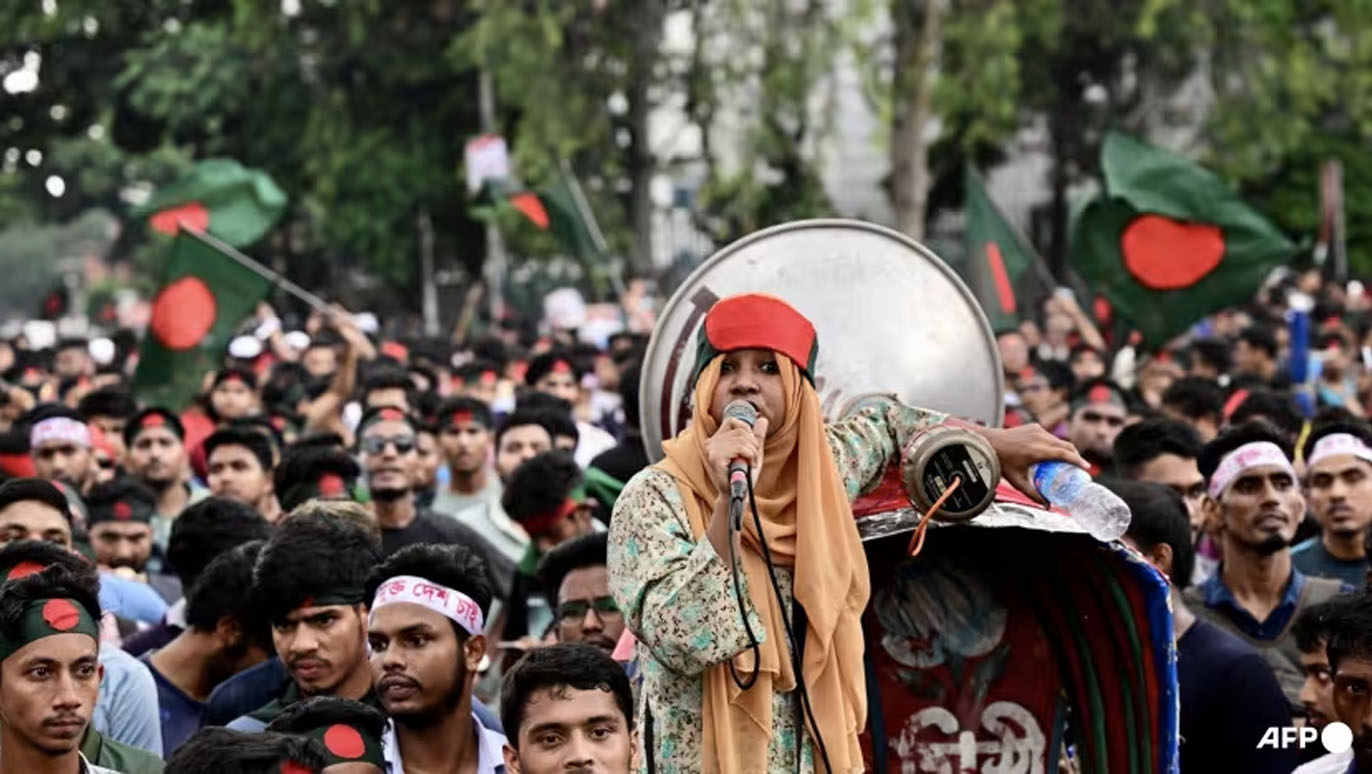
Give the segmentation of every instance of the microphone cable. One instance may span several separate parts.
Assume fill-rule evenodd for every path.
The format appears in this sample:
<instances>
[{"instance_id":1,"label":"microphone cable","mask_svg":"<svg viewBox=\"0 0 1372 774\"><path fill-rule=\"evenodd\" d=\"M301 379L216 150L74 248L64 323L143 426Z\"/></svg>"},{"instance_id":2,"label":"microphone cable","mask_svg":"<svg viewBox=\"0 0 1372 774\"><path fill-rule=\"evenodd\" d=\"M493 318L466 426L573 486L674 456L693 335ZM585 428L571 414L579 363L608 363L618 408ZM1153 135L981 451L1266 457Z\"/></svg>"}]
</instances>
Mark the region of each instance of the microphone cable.
<instances>
[{"instance_id":1,"label":"microphone cable","mask_svg":"<svg viewBox=\"0 0 1372 774\"><path fill-rule=\"evenodd\" d=\"M800 701L826 772L832 774L833 770L827 753L827 749L814 716L809 695L805 683L800 656L800 644L792 626L790 615L782 602L783 598L755 498L750 465L746 477L748 499L772 590L777 598L788 643ZM760 670L760 644L748 621L735 555L733 509L736 505L741 508L742 504L732 500L730 506L729 553L734 589L739 610L754 658L753 670L746 680L740 678L731 658L729 662L730 675L741 690L746 690L754 685ZM796 753L798 771L803 760L803 747L798 744Z\"/></svg>"},{"instance_id":2,"label":"microphone cable","mask_svg":"<svg viewBox=\"0 0 1372 774\"><path fill-rule=\"evenodd\" d=\"M748 690L755 684L760 672L760 643L752 628L747 616L737 562L734 539L740 519L735 519L735 507L742 511L742 503L731 497L729 510L728 551L732 580L739 612L748 641L748 648L753 654L753 667L746 679L740 677L732 657L728 662L729 672L736 686L741 690ZM747 468L748 488L751 493L751 464Z\"/></svg>"}]
</instances>

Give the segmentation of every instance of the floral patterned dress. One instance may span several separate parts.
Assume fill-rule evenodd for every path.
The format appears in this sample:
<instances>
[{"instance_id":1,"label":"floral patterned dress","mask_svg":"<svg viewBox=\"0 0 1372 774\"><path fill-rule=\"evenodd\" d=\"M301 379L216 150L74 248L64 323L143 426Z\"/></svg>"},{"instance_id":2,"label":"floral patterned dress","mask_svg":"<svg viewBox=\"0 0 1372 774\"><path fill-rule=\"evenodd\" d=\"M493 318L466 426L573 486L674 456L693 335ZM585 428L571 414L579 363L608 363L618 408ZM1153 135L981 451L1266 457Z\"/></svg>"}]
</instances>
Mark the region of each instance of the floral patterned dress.
<instances>
[{"instance_id":1,"label":"floral patterned dress","mask_svg":"<svg viewBox=\"0 0 1372 774\"><path fill-rule=\"evenodd\" d=\"M702 769L702 672L746 650L748 639L737 609L730 568L707 540L695 541L676 479L657 468L647 468L628 482L616 503L609 536L609 568L612 592L639 642L638 656L643 684L636 716L640 739L653 745L641 755L640 771L647 771L649 757L660 774L698 774ZM887 466L916 434L947 419L945 415L892 402L870 407L825 428L829 445L850 501L876 485ZM796 755L803 756L803 771L814 771L813 749L796 722L796 696L791 691L773 696L774 727L768 757L768 773L785 774L796 771ZM777 568L784 609L792 605L792 575L788 568ZM751 626L761 639L774 634L764 630L745 587L744 597Z\"/></svg>"}]
</instances>

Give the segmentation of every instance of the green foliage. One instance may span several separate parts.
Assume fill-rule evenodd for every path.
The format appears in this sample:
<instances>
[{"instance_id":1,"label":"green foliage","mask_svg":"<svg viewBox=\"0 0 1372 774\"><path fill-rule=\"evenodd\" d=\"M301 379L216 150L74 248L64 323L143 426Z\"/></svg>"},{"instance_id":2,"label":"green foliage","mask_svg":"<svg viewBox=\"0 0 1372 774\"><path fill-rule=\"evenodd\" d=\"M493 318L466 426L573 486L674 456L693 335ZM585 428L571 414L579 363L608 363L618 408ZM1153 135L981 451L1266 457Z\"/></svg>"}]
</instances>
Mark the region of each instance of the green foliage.
<instances>
[{"instance_id":1,"label":"green foliage","mask_svg":"<svg viewBox=\"0 0 1372 774\"><path fill-rule=\"evenodd\" d=\"M1293 236L1311 241L1319 226L1318 176L1320 163L1333 159L1343 162L1350 265L1359 273L1372 272L1372 199L1368 197L1372 170L1365 153L1372 134L1372 2L1365 0L1320 0L1298 3L1267 3L1250 0L1208 0L1198 3L1150 0L1139 29L1147 39L1183 35L1194 61L1206 61L1208 80L1215 93L1215 104L1203 127L1204 161L1236 184L1272 219Z\"/></svg>"}]
</instances>

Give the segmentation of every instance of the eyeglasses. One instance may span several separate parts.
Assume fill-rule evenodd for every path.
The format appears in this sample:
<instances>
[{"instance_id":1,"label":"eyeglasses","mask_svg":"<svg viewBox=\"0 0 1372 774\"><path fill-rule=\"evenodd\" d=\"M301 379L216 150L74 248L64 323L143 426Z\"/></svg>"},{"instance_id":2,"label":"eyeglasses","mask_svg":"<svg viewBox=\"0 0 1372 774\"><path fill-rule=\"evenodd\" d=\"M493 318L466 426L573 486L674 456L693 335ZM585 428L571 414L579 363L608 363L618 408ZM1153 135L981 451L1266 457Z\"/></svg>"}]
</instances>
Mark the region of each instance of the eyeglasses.
<instances>
[{"instance_id":1,"label":"eyeglasses","mask_svg":"<svg viewBox=\"0 0 1372 774\"><path fill-rule=\"evenodd\" d=\"M362 450L368 454L379 454L383 453L387 445L394 445L398 454L406 454L416 449L416 442L414 436L371 436L362 438Z\"/></svg>"},{"instance_id":2,"label":"eyeglasses","mask_svg":"<svg viewBox=\"0 0 1372 774\"><path fill-rule=\"evenodd\" d=\"M594 609L598 616L615 615L620 614L620 610L613 597L608 595L589 600L570 600L560 603L557 610L559 620L563 623L570 623L581 620L589 609Z\"/></svg>"}]
</instances>

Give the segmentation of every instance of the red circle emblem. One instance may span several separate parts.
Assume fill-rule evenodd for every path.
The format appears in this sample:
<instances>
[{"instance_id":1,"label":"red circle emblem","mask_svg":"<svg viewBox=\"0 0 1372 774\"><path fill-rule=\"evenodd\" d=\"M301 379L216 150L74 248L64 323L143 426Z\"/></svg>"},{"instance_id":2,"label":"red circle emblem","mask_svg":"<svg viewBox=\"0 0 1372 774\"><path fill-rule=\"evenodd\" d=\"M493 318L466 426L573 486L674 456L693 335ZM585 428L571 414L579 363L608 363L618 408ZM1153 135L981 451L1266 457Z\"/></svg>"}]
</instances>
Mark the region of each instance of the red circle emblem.
<instances>
[{"instance_id":1,"label":"red circle emblem","mask_svg":"<svg viewBox=\"0 0 1372 774\"><path fill-rule=\"evenodd\" d=\"M121 501L115 503L112 508L112 513L115 518L119 520L125 520L130 519L133 515L132 507L126 502Z\"/></svg>"},{"instance_id":2,"label":"red circle emblem","mask_svg":"<svg viewBox=\"0 0 1372 774\"><path fill-rule=\"evenodd\" d=\"M359 732L352 727L342 724L335 724L326 731L323 738L326 747L334 756L351 759L360 758L365 753L365 744Z\"/></svg>"},{"instance_id":3,"label":"red circle emblem","mask_svg":"<svg viewBox=\"0 0 1372 774\"><path fill-rule=\"evenodd\" d=\"M187 276L174 281L160 291L153 303L150 328L162 345L173 350L187 350L198 344L213 327L216 317L216 305L214 295L203 281L197 277Z\"/></svg>"},{"instance_id":4,"label":"red circle emblem","mask_svg":"<svg viewBox=\"0 0 1372 774\"><path fill-rule=\"evenodd\" d=\"M1142 285L1155 290L1176 290L1190 287L1213 271L1222 261L1225 251L1225 241L1221 229L1210 224L1186 223L1155 214L1146 214L1135 218L1126 227L1120 237L1121 250L1126 268Z\"/></svg>"},{"instance_id":5,"label":"red circle emblem","mask_svg":"<svg viewBox=\"0 0 1372 774\"><path fill-rule=\"evenodd\" d=\"M17 580L41 572L45 569L44 565L34 561L29 560L20 562L12 567L6 576L6 580Z\"/></svg>"},{"instance_id":6,"label":"red circle emblem","mask_svg":"<svg viewBox=\"0 0 1372 774\"><path fill-rule=\"evenodd\" d=\"M79 622L80 617L78 609L72 601L65 599L51 599L42 607L42 616L44 621L53 629L60 632L66 632L76 627Z\"/></svg>"},{"instance_id":7,"label":"red circle emblem","mask_svg":"<svg viewBox=\"0 0 1372 774\"><path fill-rule=\"evenodd\" d=\"M191 231L202 233L206 230L209 222L209 214L207 208L202 203L193 201L160 211L152 215L149 219L149 226L154 230L174 237L181 226Z\"/></svg>"}]
</instances>

